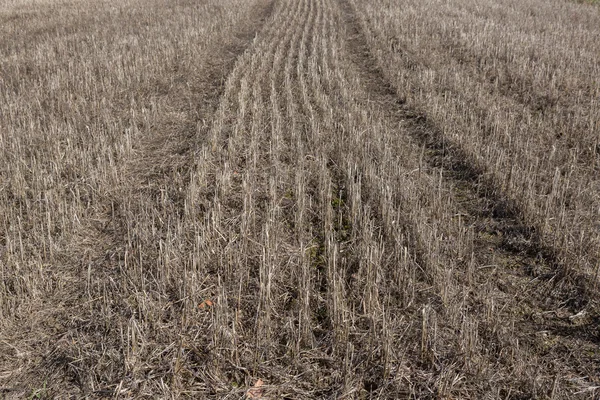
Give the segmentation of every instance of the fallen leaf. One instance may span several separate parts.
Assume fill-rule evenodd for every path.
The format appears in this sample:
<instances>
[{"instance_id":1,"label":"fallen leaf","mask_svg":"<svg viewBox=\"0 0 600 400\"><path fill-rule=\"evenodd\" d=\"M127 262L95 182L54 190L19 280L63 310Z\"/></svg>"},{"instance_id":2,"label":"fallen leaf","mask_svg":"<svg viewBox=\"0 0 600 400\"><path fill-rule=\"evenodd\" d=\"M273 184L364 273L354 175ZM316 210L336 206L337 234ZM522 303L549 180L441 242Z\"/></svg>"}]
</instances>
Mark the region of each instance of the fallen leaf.
<instances>
[{"instance_id":1,"label":"fallen leaf","mask_svg":"<svg viewBox=\"0 0 600 400\"><path fill-rule=\"evenodd\" d=\"M263 379L258 379L254 386L247 391L246 396L249 399L258 399L262 398L264 389L260 388L265 384L262 380Z\"/></svg>"},{"instance_id":2,"label":"fallen leaf","mask_svg":"<svg viewBox=\"0 0 600 400\"><path fill-rule=\"evenodd\" d=\"M212 307L214 304L211 300L207 299L203 301L202 302L199 306L200 309L204 309L208 307Z\"/></svg>"}]
</instances>

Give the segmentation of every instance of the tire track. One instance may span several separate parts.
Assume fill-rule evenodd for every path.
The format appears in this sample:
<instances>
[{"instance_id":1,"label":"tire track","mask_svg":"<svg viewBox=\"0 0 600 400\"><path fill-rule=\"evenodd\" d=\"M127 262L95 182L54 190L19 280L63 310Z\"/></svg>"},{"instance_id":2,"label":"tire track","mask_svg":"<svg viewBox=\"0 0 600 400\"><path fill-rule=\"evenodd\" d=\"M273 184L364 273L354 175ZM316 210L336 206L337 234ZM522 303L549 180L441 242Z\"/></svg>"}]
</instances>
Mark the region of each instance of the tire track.
<instances>
[{"instance_id":1,"label":"tire track","mask_svg":"<svg viewBox=\"0 0 600 400\"><path fill-rule=\"evenodd\" d=\"M493 236L497 230L503 238L503 246L515 252L525 253L530 257L542 257L547 265L545 279L559 280L567 275L573 275L573 282L567 282L567 285L582 285L572 289L584 295L575 301L574 307L584 307L589 301L591 283L584 283L585 277L573 271L565 269L558 257L559 252L547 245L543 244L540 235L533 226L527 226L521 219L523 214L515 203L505 197L501 191L486 175L482 168L478 167L478 163L456 143L446 137L422 115L408 109L396 100L398 96L395 89L385 80L384 73L377 67L373 67L369 73L379 76L378 83L379 93L388 97L387 103L396 103L401 114L399 121L407 124L413 133L412 137L418 144L426 149L425 155L431 167L443 171L456 187L457 195L469 209L468 213L477 217L497 219L490 228L480 227L480 229L488 229ZM369 61L377 66L377 61L369 55ZM468 204L469 199L474 199L475 204ZM364 33L354 33L359 36Z\"/></svg>"},{"instance_id":2,"label":"tire track","mask_svg":"<svg viewBox=\"0 0 600 400\"><path fill-rule=\"evenodd\" d=\"M490 158L496 161L488 165L487 172L493 174L494 185L515 202L526 216L529 224L536 227L538 236L552 245L558 257L567 260L564 264L576 264L579 270L589 275L590 282L598 264L598 236L592 218L582 217L596 214L597 199L584 188L595 186L593 171L596 167L594 135L572 135L565 132L590 132L593 122L587 128L574 126L568 120L582 113L571 110L569 118L561 118L560 113L566 111L563 105L552 107L553 118L538 110L525 106L509 96L501 96L494 84L482 79L471 64L464 65L442 46L432 59L403 52L402 45L393 41L389 50L384 46L379 50L399 53L398 62L404 66L401 80L411 89L402 94L421 109L428 108L433 119L445 122L443 129L456 144L470 149L471 160L482 170ZM377 34L379 43L387 42L386 36ZM592 107L580 104L577 108L581 110ZM436 41L438 34L424 40ZM447 65L441 71L435 65ZM493 93L498 94L503 101L494 98ZM578 121L593 121L585 117ZM391 76L396 72L385 70ZM487 109L480 104L490 104ZM534 132L536 141L530 139ZM562 168L566 164L574 168Z\"/></svg>"},{"instance_id":3,"label":"tire track","mask_svg":"<svg viewBox=\"0 0 600 400\"><path fill-rule=\"evenodd\" d=\"M184 105L177 111L186 114L186 122L166 135L157 126L154 134L146 137L132 159L116 167L121 174L119 187L112 188L96 206L97 214L82 223L83 228L78 233L86 245L74 251L72 264L81 266L78 270L65 271L73 276L66 279L74 285L64 288L58 319L66 310L71 319L56 323L54 338L39 344L45 353L40 363L22 371L16 381L24 382L48 379L61 384L61 393L78 391L85 396L97 397L107 393L113 394L117 387L131 394L147 389L138 385L140 376L148 372L139 363L140 351L147 351L148 360L158 361L143 344L158 331L153 321L163 321L163 325L175 324L182 311L177 306L178 289L174 271L170 271L176 251L170 247L182 229L182 219L186 205L183 197L192 172L195 147L206 133L201 121L209 117L226 89L222 83L233 68L236 59L250 46L255 35L270 16L274 2L258 1L246 23L240 25L234 39L225 48L222 58L216 59L199 73L199 81L195 83L194 104ZM157 375L146 377L150 387L170 374L168 369ZM178 391L178 383L175 379L169 390ZM95 346L103 342L103 350ZM170 340L167 335L160 340ZM170 346L166 345L167 357ZM46 319L54 320L50 314Z\"/></svg>"},{"instance_id":4,"label":"tire track","mask_svg":"<svg viewBox=\"0 0 600 400\"><path fill-rule=\"evenodd\" d=\"M495 291L503 294L509 300L497 305L498 319L506 318L518 324L518 328L513 327L509 335L522 341L534 348L546 345L539 338L538 332L550 332L560 338L561 346L551 349L550 354L565 355L578 353L579 360L565 360L574 373L583 376L594 377L593 362L580 347L592 349L597 347L597 335L589 329L593 326L594 316L579 329L586 333L572 337L573 329L565 329L570 333L566 335L560 332L571 324L562 317L547 317L565 307L565 292L556 290L562 268L555 257L553 251L540 245L533 229L523 224L515 207L493 193L499 193L485 182L482 190L483 173L468 163L470 157L462 152L460 148L443 137L436 128L398 102L396 91L387 81L382 71L376 67L378 61L367 51L366 39L350 5L344 1L343 6L352 39L350 45L353 57L362 71L363 78L374 95L375 99L387 108L386 115L405 128L413 139L423 150L423 156L430 170L429 174L439 175L442 185L454 196L460 223L466 233L471 225L475 235L471 250L474 257L471 261L485 269L491 264L499 274L493 275L499 282ZM567 283L568 296L575 296L575 302L566 302L571 314L575 313L588 303L584 297L580 303L578 292L587 288L576 281ZM502 340L497 333L501 323L497 322L489 326L482 324L478 330L484 340ZM520 308L527 309L523 314L537 316L516 319L503 311ZM478 272L475 278L477 284L488 287L491 278ZM474 304L485 304L486 296L470 291L474 298ZM550 365L549 370L560 373ZM507 346L512 339L502 345ZM586 384L594 384L593 379ZM582 337L588 335L582 343ZM564 345L568 350L560 349Z\"/></svg>"}]
</instances>

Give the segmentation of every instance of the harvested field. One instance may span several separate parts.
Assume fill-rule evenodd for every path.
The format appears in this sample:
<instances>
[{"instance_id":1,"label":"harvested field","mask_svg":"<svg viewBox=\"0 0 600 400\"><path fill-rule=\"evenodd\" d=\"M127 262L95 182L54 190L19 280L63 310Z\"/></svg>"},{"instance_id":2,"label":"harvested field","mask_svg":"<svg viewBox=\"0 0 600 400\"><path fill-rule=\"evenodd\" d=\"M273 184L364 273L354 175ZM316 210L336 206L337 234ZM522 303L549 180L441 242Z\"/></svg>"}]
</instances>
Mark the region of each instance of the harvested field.
<instances>
[{"instance_id":1,"label":"harvested field","mask_svg":"<svg viewBox=\"0 0 600 400\"><path fill-rule=\"evenodd\" d=\"M344 0L9 0L0 6L0 398L70 398L457 399L600 399L600 7L592 3L558 0L408 0L403 2Z\"/></svg>"}]
</instances>

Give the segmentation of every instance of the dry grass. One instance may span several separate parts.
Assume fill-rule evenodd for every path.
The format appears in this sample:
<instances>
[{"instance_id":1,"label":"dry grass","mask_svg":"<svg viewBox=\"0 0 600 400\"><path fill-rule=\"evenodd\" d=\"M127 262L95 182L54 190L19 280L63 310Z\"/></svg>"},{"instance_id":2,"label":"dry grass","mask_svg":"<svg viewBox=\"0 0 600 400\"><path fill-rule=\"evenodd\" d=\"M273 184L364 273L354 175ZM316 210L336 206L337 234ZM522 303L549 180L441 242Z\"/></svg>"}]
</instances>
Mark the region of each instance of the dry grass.
<instances>
[{"instance_id":1,"label":"dry grass","mask_svg":"<svg viewBox=\"0 0 600 400\"><path fill-rule=\"evenodd\" d=\"M0 396L11 398L389 398L555 399L594 398L600 386L598 314L600 130L598 67L600 16L597 7L560 1L410 1L406 2L337 0L69 1L21 1L0 4Z\"/></svg>"}]
</instances>

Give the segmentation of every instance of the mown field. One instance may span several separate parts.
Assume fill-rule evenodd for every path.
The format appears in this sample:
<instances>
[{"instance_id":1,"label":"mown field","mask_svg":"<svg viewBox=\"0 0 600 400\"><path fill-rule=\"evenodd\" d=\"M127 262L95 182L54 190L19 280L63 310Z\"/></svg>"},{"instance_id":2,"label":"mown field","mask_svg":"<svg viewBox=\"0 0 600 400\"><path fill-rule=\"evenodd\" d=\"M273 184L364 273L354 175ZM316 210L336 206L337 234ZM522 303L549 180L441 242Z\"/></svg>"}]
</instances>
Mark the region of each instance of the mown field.
<instances>
[{"instance_id":1,"label":"mown field","mask_svg":"<svg viewBox=\"0 0 600 400\"><path fill-rule=\"evenodd\" d=\"M0 3L0 396L7 399L204 399L600 399L600 7L592 2L551 0L5 0Z\"/></svg>"}]
</instances>

